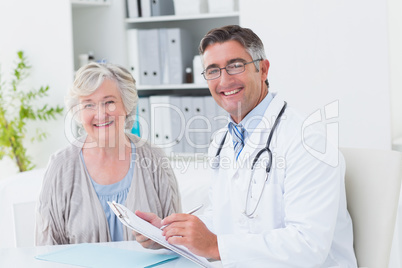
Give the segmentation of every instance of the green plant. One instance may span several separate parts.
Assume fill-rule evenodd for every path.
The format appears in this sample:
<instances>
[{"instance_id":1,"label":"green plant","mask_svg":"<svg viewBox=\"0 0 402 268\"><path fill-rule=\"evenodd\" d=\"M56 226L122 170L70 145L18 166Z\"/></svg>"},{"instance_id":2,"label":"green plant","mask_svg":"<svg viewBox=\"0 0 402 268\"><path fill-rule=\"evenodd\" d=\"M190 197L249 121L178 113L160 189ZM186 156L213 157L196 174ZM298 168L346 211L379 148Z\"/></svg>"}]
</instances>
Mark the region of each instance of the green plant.
<instances>
[{"instance_id":1,"label":"green plant","mask_svg":"<svg viewBox=\"0 0 402 268\"><path fill-rule=\"evenodd\" d=\"M37 90L29 90L23 89L21 83L28 77L31 66L29 66L23 52L17 52L18 58L11 79L11 83L4 83L0 73L0 161L5 156L9 157L15 161L20 172L30 170L35 167L27 153L23 142L27 133L26 125L29 120L36 120L47 121L51 119L56 119L56 115L61 115L64 108L57 106L51 107L46 104L34 106L34 101L48 95L49 86L43 87ZM40 141L47 137L47 133L37 128L36 135L31 141L35 140Z\"/></svg>"}]
</instances>

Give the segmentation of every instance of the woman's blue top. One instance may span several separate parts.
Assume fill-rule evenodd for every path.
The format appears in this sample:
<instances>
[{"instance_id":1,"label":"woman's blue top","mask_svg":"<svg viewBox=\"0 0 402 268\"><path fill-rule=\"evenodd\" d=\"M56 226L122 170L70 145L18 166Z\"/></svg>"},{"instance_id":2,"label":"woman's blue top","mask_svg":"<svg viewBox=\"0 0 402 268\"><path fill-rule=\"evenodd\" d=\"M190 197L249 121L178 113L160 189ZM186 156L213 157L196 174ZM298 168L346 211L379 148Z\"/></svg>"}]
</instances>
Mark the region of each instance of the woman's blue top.
<instances>
[{"instance_id":1,"label":"woman's blue top","mask_svg":"<svg viewBox=\"0 0 402 268\"><path fill-rule=\"evenodd\" d=\"M135 145L131 142L132 151L131 158L130 167L125 177L120 181L116 183L108 185L102 185L95 182L91 177L87 170L87 173L91 180L100 202L103 208L108 222L109 230L111 237L112 241L124 241L123 232L123 226L117 217L112 211L107 203L109 201L115 201L116 203L125 204L126 199L130 188L133 177L134 172L135 152ZM80 156L86 170L87 169L85 163L81 149Z\"/></svg>"}]
</instances>

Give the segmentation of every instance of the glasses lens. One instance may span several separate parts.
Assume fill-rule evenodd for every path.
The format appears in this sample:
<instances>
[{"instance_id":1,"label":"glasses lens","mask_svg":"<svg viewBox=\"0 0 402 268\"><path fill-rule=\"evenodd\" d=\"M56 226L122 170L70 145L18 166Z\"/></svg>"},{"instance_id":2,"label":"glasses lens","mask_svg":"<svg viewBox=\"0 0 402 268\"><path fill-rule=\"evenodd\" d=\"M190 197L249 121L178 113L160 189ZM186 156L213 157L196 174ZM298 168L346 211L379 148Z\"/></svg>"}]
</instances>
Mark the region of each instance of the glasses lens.
<instances>
[{"instance_id":1,"label":"glasses lens","mask_svg":"<svg viewBox=\"0 0 402 268\"><path fill-rule=\"evenodd\" d=\"M206 69L204 73L205 78L209 80L217 78L220 76L220 69L218 68L208 68L210 69Z\"/></svg>"},{"instance_id":2,"label":"glasses lens","mask_svg":"<svg viewBox=\"0 0 402 268\"><path fill-rule=\"evenodd\" d=\"M226 66L226 70L228 74L232 75L240 73L244 71L245 69L245 64L241 62L236 62L231 64L230 64Z\"/></svg>"}]
</instances>

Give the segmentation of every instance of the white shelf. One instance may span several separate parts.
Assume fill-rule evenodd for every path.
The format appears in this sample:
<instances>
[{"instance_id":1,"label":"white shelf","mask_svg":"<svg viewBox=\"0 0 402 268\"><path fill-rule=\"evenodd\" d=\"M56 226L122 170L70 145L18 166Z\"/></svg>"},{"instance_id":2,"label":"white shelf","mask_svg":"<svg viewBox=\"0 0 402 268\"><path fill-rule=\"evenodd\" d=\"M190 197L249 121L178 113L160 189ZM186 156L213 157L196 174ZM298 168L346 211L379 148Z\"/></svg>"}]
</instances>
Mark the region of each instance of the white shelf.
<instances>
[{"instance_id":1,"label":"white shelf","mask_svg":"<svg viewBox=\"0 0 402 268\"><path fill-rule=\"evenodd\" d=\"M175 21L196 20L205 19L224 18L237 17L239 16L239 12L233 12L229 13L208 13L192 15L180 15L176 16L176 15L161 16L149 17L129 18L125 19L126 23L139 23L160 22Z\"/></svg>"},{"instance_id":2,"label":"white shelf","mask_svg":"<svg viewBox=\"0 0 402 268\"><path fill-rule=\"evenodd\" d=\"M152 90L178 90L197 89L208 89L208 85L206 84L192 84L188 83L190 84L179 84L173 85L175 84L157 85L139 85L138 84L137 89L141 91Z\"/></svg>"},{"instance_id":3,"label":"white shelf","mask_svg":"<svg viewBox=\"0 0 402 268\"><path fill-rule=\"evenodd\" d=\"M92 0L71 0L72 7L76 8L83 7L89 7L106 6L110 6L110 0L106 0L102 1L100 0L96 1Z\"/></svg>"}]
</instances>

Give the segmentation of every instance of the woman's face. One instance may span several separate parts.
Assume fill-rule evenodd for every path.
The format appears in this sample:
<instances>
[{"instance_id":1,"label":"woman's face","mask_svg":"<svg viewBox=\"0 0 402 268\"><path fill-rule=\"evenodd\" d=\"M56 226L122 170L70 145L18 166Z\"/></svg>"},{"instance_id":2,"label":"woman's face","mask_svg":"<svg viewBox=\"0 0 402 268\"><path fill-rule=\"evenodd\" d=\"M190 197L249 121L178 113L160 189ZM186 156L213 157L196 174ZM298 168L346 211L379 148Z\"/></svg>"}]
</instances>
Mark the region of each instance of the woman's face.
<instances>
[{"instance_id":1,"label":"woman's face","mask_svg":"<svg viewBox=\"0 0 402 268\"><path fill-rule=\"evenodd\" d=\"M119 137L123 135L126 116L127 114L125 110L119 90L115 81L107 79L106 78L99 88L93 93L87 96L83 96L79 98L80 108L80 114L81 122L88 135L89 141L93 141L97 142L98 146L102 147L106 146L110 147L117 146Z\"/></svg>"}]
</instances>

